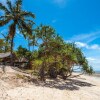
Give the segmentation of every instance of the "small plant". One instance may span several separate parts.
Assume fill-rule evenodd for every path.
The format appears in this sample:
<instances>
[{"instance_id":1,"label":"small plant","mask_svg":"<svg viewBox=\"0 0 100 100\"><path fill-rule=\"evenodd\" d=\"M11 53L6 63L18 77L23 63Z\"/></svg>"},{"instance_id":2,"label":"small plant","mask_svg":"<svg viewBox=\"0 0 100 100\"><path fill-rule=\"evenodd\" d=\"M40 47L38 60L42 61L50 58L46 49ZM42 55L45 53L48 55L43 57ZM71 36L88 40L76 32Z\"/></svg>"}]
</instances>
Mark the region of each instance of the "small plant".
<instances>
[{"instance_id":1,"label":"small plant","mask_svg":"<svg viewBox=\"0 0 100 100\"><path fill-rule=\"evenodd\" d=\"M19 79L25 79L25 76L24 75L16 74L16 77Z\"/></svg>"}]
</instances>

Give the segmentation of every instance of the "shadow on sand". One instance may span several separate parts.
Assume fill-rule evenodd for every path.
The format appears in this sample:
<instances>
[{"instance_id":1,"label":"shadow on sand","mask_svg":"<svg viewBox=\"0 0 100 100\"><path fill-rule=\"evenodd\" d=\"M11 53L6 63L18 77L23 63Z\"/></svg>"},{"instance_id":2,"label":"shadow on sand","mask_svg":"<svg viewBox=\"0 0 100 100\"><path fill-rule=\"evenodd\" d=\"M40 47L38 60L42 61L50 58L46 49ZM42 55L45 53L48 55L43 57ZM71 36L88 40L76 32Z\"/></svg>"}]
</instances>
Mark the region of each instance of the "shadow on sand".
<instances>
[{"instance_id":1,"label":"shadow on sand","mask_svg":"<svg viewBox=\"0 0 100 100\"><path fill-rule=\"evenodd\" d=\"M71 90L71 91L75 90L79 90L81 86L82 87L89 87L96 86L90 83L85 82L77 80L78 79L68 79L64 81L65 80L59 79L49 80L49 79L45 81L47 82L43 82L37 81L33 79L33 80L30 81L37 86L41 86L45 87L54 88L62 90Z\"/></svg>"},{"instance_id":2,"label":"shadow on sand","mask_svg":"<svg viewBox=\"0 0 100 100\"><path fill-rule=\"evenodd\" d=\"M89 87L96 86L92 84L84 81L83 80L79 80L75 78L69 78L65 80L59 79L61 78L55 79L48 79L44 82L42 82L29 76L26 76L26 74L24 75L28 78L27 79L23 81L31 83L37 86L47 87L51 88L55 88L61 90L71 90L71 91L75 90L79 90L81 86L82 87Z\"/></svg>"}]
</instances>

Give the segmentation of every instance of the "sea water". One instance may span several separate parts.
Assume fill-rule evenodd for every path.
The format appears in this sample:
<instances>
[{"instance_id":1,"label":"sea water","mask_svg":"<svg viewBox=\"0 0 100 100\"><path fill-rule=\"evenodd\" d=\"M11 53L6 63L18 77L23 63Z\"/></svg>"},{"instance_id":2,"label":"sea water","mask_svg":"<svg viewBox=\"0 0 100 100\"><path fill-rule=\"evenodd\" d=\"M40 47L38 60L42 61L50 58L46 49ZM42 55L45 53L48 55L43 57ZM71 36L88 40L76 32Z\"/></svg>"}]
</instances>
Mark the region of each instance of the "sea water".
<instances>
[{"instance_id":1,"label":"sea water","mask_svg":"<svg viewBox=\"0 0 100 100\"><path fill-rule=\"evenodd\" d=\"M98 77L100 77L100 71L95 71L95 74L94 72L93 76Z\"/></svg>"}]
</instances>

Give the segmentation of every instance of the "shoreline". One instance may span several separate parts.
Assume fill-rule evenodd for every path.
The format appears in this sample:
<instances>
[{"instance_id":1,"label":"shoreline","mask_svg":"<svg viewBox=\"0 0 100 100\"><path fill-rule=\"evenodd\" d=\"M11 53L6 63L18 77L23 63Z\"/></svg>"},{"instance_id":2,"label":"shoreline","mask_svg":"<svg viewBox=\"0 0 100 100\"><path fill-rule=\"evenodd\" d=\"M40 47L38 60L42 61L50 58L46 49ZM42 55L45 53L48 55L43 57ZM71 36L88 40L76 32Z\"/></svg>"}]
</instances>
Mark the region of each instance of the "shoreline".
<instances>
[{"instance_id":1,"label":"shoreline","mask_svg":"<svg viewBox=\"0 0 100 100\"><path fill-rule=\"evenodd\" d=\"M83 74L84 75L92 77L96 77L100 78L100 71L98 71L92 74L93 75ZM75 74L80 73L82 72L74 72Z\"/></svg>"}]
</instances>

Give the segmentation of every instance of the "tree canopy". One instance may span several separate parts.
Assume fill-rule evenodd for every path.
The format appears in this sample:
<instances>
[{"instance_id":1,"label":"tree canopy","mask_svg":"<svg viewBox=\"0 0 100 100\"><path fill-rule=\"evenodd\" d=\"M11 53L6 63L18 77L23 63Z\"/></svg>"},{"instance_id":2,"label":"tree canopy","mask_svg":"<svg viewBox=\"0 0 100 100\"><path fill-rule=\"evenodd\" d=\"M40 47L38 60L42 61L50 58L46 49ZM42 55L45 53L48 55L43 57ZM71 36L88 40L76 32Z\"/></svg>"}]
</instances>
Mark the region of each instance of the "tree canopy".
<instances>
[{"instance_id":1,"label":"tree canopy","mask_svg":"<svg viewBox=\"0 0 100 100\"><path fill-rule=\"evenodd\" d=\"M75 43L68 43L64 41L62 37L57 34L55 29L49 25L40 25L35 28L33 28L35 15L33 13L22 10L22 0L16 0L14 5L12 4L10 0L7 0L6 4L8 5L6 6L1 3L0 4L0 10L4 11L4 13L1 17L0 15L0 27L1 27L9 23L10 22L8 34L6 37L4 35L4 39L0 39L0 52L6 52L10 50L12 54L13 52L13 45L14 41L13 40L15 36L17 28L20 31L28 41L28 46L29 50L26 49L21 46L19 46L17 50L14 50L15 53L17 58L21 61L22 57L23 58L27 59L29 64L29 68L30 68L40 76L41 80L45 80L45 77L48 76L52 78L57 78L55 77L60 76L64 79L65 79L70 76L71 76L75 66L78 66L82 72L90 74L94 73L93 72L93 68L90 66L89 65L87 60L81 49L76 46ZM33 50L30 50L30 46L34 47L33 48ZM34 48L35 46L36 48L36 49ZM11 45L8 44L10 43ZM12 49L9 49L10 48Z\"/></svg>"}]
</instances>

